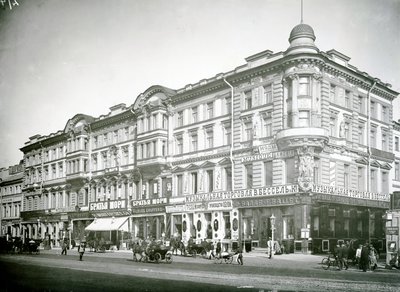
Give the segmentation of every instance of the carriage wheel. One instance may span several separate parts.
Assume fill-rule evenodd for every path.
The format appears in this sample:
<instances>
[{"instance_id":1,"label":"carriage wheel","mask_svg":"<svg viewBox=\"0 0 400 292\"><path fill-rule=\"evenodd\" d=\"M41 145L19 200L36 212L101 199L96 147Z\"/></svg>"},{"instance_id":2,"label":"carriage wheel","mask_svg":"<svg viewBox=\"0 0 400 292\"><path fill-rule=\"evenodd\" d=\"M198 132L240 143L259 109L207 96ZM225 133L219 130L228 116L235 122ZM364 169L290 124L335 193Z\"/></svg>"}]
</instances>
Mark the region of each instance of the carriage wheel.
<instances>
[{"instance_id":1,"label":"carriage wheel","mask_svg":"<svg viewBox=\"0 0 400 292\"><path fill-rule=\"evenodd\" d=\"M171 253L167 253L165 256L166 263L170 264L170 262L171 264L173 260L172 259L172 254Z\"/></svg>"},{"instance_id":2,"label":"carriage wheel","mask_svg":"<svg viewBox=\"0 0 400 292\"><path fill-rule=\"evenodd\" d=\"M233 256L231 255L230 255L225 259L225 263L230 264L231 264L233 260Z\"/></svg>"},{"instance_id":3,"label":"carriage wheel","mask_svg":"<svg viewBox=\"0 0 400 292\"><path fill-rule=\"evenodd\" d=\"M154 259L157 264L158 263L162 260L162 258L161 254L157 252L156 254L155 252Z\"/></svg>"},{"instance_id":4,"label":"carriage wheel","mask_svg":"<svg viewBox=\"0 0 400 292\"><path fill-rule=\"evenodd\" d=\"M216 257L215 255L214 262L216 264L221 264L222 262L222 256L221 258L218 254Z\"/></svg>"}]
</instances>

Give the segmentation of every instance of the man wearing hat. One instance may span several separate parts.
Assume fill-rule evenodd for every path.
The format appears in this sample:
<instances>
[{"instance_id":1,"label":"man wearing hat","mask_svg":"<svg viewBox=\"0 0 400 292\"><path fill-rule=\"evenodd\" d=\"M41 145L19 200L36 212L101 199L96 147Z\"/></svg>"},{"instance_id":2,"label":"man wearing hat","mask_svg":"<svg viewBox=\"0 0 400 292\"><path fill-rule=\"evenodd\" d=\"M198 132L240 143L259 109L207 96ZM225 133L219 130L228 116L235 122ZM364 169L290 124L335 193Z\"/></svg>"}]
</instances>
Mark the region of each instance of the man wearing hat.
<instances>
[{"instance_id":1,"label":"man wearing hat","mask_svg":"<svg viewBox=\"0 0 400 292\"><path fill-rule=\"evenodd\" d=\"M84 240L82 240L79 245L78 248L78 252L80 256L79 260L82 261L83 256L85 251L86 241Z\"/></svg>"}]
</instances>

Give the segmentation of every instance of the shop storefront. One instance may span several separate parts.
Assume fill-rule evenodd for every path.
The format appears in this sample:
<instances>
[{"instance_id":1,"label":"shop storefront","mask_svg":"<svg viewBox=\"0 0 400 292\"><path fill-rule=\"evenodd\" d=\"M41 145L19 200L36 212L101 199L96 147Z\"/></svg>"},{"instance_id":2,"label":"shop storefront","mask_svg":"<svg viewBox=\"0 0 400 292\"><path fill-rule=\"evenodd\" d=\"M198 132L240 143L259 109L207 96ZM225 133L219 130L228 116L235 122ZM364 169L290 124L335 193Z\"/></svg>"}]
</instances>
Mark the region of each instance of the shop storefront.
<instances>
[{"instance_id":1,"label":"shop storefront","mask_svg":"<svg viewBox=\"0 0 400 292\"><path fill-rule=\"evenodd\" d=\"M135 200L131 201L132 211L132 230L133 238L146 239L154 239L158 240L165 236L166 232L166 221L167 217L165 208L168 203L168 198L156 198L158 199Z\"/></svg>"}]
</instances>

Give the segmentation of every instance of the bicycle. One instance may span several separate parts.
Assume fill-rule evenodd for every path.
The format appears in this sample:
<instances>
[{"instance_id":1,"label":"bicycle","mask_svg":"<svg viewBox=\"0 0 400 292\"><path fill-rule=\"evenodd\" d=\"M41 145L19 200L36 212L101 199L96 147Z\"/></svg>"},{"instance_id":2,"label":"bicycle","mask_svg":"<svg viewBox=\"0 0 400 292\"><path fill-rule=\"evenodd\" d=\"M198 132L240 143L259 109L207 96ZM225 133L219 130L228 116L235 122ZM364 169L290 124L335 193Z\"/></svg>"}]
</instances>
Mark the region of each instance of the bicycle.
<instances>
[{"instance_id":1,"label":"bicycle","mask_svg":"<svg viewBox=\"0 0 400 292\"><path fill-rule=\"evenodd\" d=\"M324 270L328 270L331 266L334 267L336 266L338 271L342 269L342 264L340 260L336 257L332 255L327 256L329 257L323 259L321 263Z\"/></svg>"}]
</instances>

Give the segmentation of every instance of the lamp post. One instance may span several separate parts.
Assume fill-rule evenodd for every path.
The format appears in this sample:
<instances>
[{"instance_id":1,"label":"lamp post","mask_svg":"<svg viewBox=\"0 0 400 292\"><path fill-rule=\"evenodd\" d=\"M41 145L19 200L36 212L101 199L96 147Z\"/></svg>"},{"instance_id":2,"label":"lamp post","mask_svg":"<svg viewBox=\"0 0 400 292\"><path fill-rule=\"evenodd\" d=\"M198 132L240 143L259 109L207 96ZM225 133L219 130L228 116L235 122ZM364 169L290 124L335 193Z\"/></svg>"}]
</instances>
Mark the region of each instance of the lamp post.
<instances>
[{"instance_id":1,"label":"lamp post","mask_svg":"<svg viewBox=\"0 0 400 292\"><path fill-rule=\"evenodd\" d=\"M271 246L271 258L274 253L274 235L275 225L275 221L276 217L272 214L270 218L271 226L271 235L272 239Z\"/></svg>"}]
</instances>

